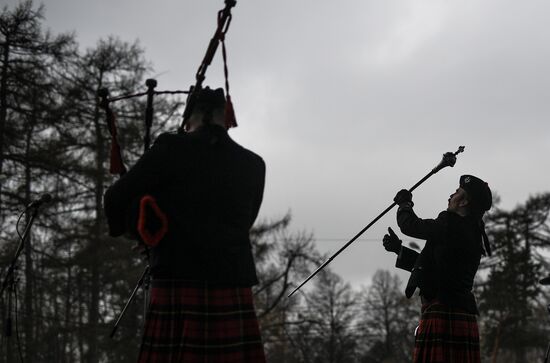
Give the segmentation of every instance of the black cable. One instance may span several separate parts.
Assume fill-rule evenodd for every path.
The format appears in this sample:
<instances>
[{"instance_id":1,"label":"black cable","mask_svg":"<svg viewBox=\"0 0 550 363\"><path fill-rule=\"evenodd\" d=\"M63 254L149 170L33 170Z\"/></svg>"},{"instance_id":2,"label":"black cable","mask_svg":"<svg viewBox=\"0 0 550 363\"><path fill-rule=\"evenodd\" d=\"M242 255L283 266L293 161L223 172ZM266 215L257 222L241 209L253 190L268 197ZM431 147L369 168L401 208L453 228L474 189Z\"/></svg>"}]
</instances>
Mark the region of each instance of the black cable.
<instances>
[{"instance_id":1,"label":"black cable","mask_svg":"<svg viewBox=\"0 0 550 363\"><path fill-rule=\"evenodd\" d=\"M3 347L4 339L5 335L4 332L2 332L0 340L0 355L3 354ZM4 316L2 313L2 318L4 318ZM3 329L5 329L5 326L3 326ZM4 321L6 320L4 319L3 319Z\"/></svg>"},{"instance_id":2,"label":"black cable","mask_svg":"<svg viewBox=\"0 0 550 363\"><path fill-rule=\"evenodd\" d=\"M0 295L0 308L1 308L0 312L2 321L5 322L5 311L6 309L4 304L4 300L3 293L1 297ZM1 355L3 351L4 335L5 337L4 331L5 327L4 325L2 326L3 330L0 334L2 335L2 336L0 340L0 355Z\"/></svg>"},{"instance_id":3,"label":"black cable","mask_svg":"<svg viewBox=\"0 0 550 363\"><path fill-rule=\"evenodd\" d=\"M27 211L27 207L19 216L16 223L16 231L20 239L22 240L23 238L20 232L19 231L19 225L20 221L23 216Z\"/></svg>"},{"instance_id":4,"label":"black cable","mask_svg":"<svg viewBox=\"0 0 550 363\"><path fill-rule=\"evenodd\" d=\"M17 305L18 307L18 301L17 296L18 296L15 281L14 283L13 288L14 292L15 308L14 314L15 312L15 324L16 338L18 350L19 355L21 363L24 363L23 357L21 349L21 344L19 335L18 322L18 310Z\"/></svg>"},{"instance_id":5,"label":"black cable","mask_svg":"<svg viewBox=\"0 0 550 363\"><path fill-rule=\"evenodd\" d=\"M21 344L19 335L18 322L18 311L17 307L18 303L17 294L17 289L15 283L15 276L13 278L14 282L12 287L14 295L15 301L15 311L14 309L15 317L15 322L16 338L19 356L21 363L24 362L22 353L21 348ZM22 212L21 212L17 220L16 225L16 232L22 242L24 242L23 237L19 230L19 224L22 218L27 212L28 208L24 208L26 209ZM11 294L12 292L8 290L8 294ZM15 274L15 270L11 273Z\"/></svg>"}]
</instances>

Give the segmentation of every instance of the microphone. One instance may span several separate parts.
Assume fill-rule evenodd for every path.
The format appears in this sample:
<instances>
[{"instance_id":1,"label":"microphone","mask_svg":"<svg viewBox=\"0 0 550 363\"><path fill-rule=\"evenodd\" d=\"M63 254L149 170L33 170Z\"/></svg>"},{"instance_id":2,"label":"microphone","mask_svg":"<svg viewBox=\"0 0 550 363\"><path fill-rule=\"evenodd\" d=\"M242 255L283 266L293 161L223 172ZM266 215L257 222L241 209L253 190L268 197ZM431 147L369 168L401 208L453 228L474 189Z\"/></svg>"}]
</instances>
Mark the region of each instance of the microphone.
<instances>
[{"instance_id":1,"label":"microphone","mask_svg":"<svg viewBox=\"0 0 550 363\"><path fill-rule=\"evenodd\" d=\"M540 284L543 285L550 285L550 276L547 277L540 280L539 281Z\"/></svg>"},{"instance_id":2,"label":"microphone","mask_svg":"<svg viewBox=\"0 0 550 363\"><path fill-rule=\"evenodd\" d=\"M53 198L52 197L50 194L46 193L45 193L38 199L30 203L26 206L27 209L34 208L38 208L43 204L51 202Z\"/></svg>"}]
</instances>

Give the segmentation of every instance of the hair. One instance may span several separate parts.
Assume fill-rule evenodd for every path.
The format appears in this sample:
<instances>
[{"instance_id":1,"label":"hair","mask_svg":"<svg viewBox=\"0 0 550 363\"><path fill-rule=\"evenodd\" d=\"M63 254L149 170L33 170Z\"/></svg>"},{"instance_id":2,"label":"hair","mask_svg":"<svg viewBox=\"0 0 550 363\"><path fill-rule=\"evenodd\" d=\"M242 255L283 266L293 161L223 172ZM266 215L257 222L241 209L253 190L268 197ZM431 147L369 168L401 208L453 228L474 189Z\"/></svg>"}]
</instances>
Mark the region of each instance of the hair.
<instances>
[{"instance_id":1,"label":"hair","mask_svg":"<svg viewBox=\"0 0 550 363\"><path fill-rule=\"evenodd\" d=\"M225 112L225 103L221 104L212 104L196 105L194 112L202 114L202 119L201 119L204 124L210 124L214 118L214 116L218 116L221 112L222 117Z\"/></svg>"},{"instance_id":2,"label":"hair","mask_svg":"<svg viewBox=\"0 0 550 363\"><path fill-rule=\"evenodd\" d=\"M204 125L212 125L215 118L221 113L222 119L225 111L225 107L221 106L213 106L215 107L207 106L201 106L199 107L195 107L192 113L192 116L197 116L194 122L200 122Z\"/></svg>"},{"instance_id":3,"label":"hair","mask_svg":"<svg viewBox=\"0 0 550 363\"><path fill-rule=\"evenodd\" d=\"M466 198L468 202L466 209L468 215L472 217L477 223L478 230L481 235L482 239L481 249L484 256L491 256L491 249L488 237L485 231L485 223L483 219L485 212L476 202L472 199L467 191L465 191Z\"/></svg>"},{"instance_id":4,"label":"hair","mask_svg":"<svg viewBox=\"0 0 550 363\"><path fill-rule=\"evenodd\" d=\"M213 109L209 109L201 111L203 118L202 116L202 120L203 124L208 125L206 124L211 124L213 120Z\"/></svg>"}]
</instances>

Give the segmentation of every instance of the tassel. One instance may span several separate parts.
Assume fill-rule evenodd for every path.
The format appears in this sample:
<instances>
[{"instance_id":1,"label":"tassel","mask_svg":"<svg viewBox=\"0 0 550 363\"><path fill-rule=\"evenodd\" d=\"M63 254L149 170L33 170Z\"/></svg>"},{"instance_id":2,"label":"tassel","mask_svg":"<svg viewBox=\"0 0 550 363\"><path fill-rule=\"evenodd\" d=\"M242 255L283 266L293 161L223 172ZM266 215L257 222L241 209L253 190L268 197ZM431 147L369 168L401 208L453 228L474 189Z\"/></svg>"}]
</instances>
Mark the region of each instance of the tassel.
<instances>
[{"instance_id":1,"label":"tassel","mask_svg":"<svg viewBox=\"0 0 550 363\"><path fill-rule=\"evenodd\" d=\"M110 174L119 174L121 175L126 173L126 169L122 161L120 147L116 139L112 138L111 142L110 163Z\"/></svg>"},{"instance_id":2,"label":"tassel","mask_svg":"<svg viewBox=\"0 0 550 363\"><path fill-rule=\"evenodd\" d=\"M238 126L236 120L234 109L230 95L227 95L226 99L225 112L225 123L226 129L227 129Z\"/></svg>"},{"instance_id":3,"label":"tassel","mask_svg":"<svg viewBox=\"0 0 550 363\"><path fill-rule=\"evenodd\" d=\"M114 112L110 109L108 101L105 98L102 102L102 107L104 107L106 112L108 128L111 135L110 165L110 174L116 174L123 175L127 171L122 159L121 150L118 141L117 129L116 124L116 118Z\"/></svg>"},{"instance_id":4,"label":"tassel","mask_svg":"<svg viewBox=\"0 0 550 363\"><path fill-rule=\"evenodd\" d=\"M485 224L483 220L480 220L479 226L481 231L483 244L482 247L483 255L487 257L491 257L492 253L488 237L485 230Z\"/></svg>"}]
</instances>

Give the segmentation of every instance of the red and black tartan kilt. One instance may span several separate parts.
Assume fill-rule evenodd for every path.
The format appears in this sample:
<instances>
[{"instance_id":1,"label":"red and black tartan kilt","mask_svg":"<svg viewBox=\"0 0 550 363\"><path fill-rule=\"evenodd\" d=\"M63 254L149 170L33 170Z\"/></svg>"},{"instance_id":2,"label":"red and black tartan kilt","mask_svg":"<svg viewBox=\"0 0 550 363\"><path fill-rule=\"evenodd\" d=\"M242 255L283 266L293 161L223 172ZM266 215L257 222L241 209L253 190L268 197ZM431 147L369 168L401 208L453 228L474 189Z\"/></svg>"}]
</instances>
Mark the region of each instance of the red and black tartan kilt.
<instances>
[{"instance_id":1,"label":"red and black tartan kilt","mask_svg":"<svg viewBox=\"0 0 550 363\"><path fill-rule=\"evenodd\" d=\"M416 333L413 363L480 363L480 355L479 334L476 315L465 312L464 310L453 308L436 301L422 306L422 313L420 322Z\"/></svg>"},{"instance_id":2,"label":"red and black tartan kilt","mask_svg":"<svg viewBox=\"0 0 550 363\"><path fill-rule=\"evenodd\" d=\"M151 299L147 315L144 334L138 360L139 363L165 362L208 363L229 363L266 362L258 323L254 307L251 288L209 286L205 283L176 280L154 280L151 295Z\"/></svg>"}]
</instances>

